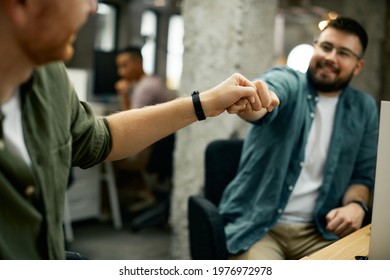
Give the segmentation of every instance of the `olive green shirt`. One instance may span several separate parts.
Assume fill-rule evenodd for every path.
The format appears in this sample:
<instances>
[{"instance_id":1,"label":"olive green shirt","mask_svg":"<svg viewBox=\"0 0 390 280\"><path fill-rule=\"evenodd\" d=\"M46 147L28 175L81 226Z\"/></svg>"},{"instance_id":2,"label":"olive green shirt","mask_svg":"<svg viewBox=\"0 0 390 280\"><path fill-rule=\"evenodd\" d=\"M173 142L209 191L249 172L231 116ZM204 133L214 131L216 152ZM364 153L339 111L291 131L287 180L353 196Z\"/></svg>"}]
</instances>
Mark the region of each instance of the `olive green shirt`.
<instances>
[{"instance_id":1,"label":"olive green shirt","mask_svg":"<svg viewBox=\"0 0 390 280\"><path fill-rule=\"evenodd\" d=\"M63 225L64 196L67 188L69 173L72 166L87 168L102 162L109 154L112 144L108 124L106 118L97 118L88 104L81 102L68 79L64 65L59 63L52 64L37 68L33 73L32 77L21 89L22 123L24 139L32 163L30 167L23 160L15 156L5 148L0 149L0 259L65 259Z\"/></svg>"}]
</instances>

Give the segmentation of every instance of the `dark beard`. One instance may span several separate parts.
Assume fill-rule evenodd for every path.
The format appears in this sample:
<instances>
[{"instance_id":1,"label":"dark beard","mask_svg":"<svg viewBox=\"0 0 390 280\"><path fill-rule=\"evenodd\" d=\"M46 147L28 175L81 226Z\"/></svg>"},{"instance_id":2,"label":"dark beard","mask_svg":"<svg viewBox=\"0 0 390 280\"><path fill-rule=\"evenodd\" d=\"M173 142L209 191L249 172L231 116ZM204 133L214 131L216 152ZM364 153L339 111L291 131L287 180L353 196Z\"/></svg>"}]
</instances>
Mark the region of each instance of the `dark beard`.
<instances>
[{"instance_id":1,"label":"dark beard","mask_svg":"<svg viewBox=\"0 0 390 280\"><path fill-rule=\"evenodd\" d=\"M350 82L353 77L353 73L351 73L349 77L346 79L342 80L338 80L334 82L330 83L328 82L324 82L316 78L310 66L307 72L307 76L310 83L312 83L315 89L320 92L334 92L342 90L349 85Z\"/></svg>"}]
</instances>

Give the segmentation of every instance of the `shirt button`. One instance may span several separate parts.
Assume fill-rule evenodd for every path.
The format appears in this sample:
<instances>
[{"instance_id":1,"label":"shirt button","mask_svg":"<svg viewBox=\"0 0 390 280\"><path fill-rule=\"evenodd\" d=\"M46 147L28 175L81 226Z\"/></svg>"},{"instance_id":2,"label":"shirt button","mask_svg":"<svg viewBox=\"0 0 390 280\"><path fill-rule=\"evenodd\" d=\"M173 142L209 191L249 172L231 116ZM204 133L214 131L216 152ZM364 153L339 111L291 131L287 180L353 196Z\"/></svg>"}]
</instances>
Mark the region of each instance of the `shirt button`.
<instances>
[{"instance_id":1,"label":"shirt button","mask_svg":"<svg viewBox=\"0 0 390 280\"><path fill-rule=\"evenodd\" d=\"M315 117L315 113L313 112L311 112L310 115L311 118L314 118Z\"/></svg>"},{"instance_id":2,"label":"shirt button","mask_svg":"<svg viewBox=\"0 0 390 280\"><path fill-rule=\"evenodd\" d=\"M315 101L318 102L319 101L319 97L317 97L319 96L315 97Z\"/></svg>"},{"instance_id":3,"label":"shirt button","mask_svg":"<svg viewBox=\"0 0 390 280\"><path fill-rule=\"evenodd\" d=\"M309 99L312 99L312 97L313 96L309 95L308 94L307 99L311 100Z\"/></svg>"},{"instance_id":4,"label":"shirt button","mask_svg":"<svg viewBox=\"0 0 390 280\"><path fill-rule=\"evenodd\" d=\"M283 211L284 210L280 208L279 210L278 208L278 212L280 215Z\"/></svg>"},{"instance_id":5,"label":"shirt button","mask_svg":"<svg viewBox=\"0 0 390 280\"><path fill-rule=\"evenodd\" d=\"M304 166L304 162L300 162L299 164L301 168L302 167Z\"/></svg>"},{"instance_id":6,"label":"shirt button","mask_svg":"<svg viewBox=\"0 0 390 280\"><path fill-rule=\"evenodd\" d=\"M25 191L25 195L28 196L32 196L35 192L35 187L32 185L30 185L26 187Z\"/></svg>"},{"instance_id":7,"label":"shirt button","mask_svg":"<svg viewBox=\"0 0 390 280\"><path fill-rule=\"evenodd\" d=\"M290 190L288 191L292 191L294 188L293 184L292 186L291 184L288 189Z\"/></svg>"}]
</instances>

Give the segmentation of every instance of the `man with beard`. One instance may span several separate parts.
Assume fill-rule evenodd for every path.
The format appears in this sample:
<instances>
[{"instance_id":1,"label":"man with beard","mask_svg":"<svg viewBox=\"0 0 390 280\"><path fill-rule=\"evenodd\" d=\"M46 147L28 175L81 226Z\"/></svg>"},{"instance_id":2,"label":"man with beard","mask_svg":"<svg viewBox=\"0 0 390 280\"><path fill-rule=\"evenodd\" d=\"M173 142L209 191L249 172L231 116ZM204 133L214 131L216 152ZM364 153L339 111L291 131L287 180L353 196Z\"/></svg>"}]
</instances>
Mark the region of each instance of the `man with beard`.
<instances>
[{"instance_id":1,"label":"man with beard","mask_svg":"<svg viewBox=\"0 0 390 280\"><path fill-rule=\"evenodd\" d=\"M277 98L259 83L252 83L239 74L235 74L212 89L157 105L135 110L130 110L99 118L95 116L90 105L77 99L77 95L68 78L62 61L70 59L73 54L73 44L78 30L97 9L97 0L0 0L0 187L0 259L65 259L63 227L64 200L69 171L72 166L87 168L106 160L115 160L127 157L138 152L160 139L198 120L219 115L224 112L235 113L242 111L260 110L264 106L270 111L279 104Z\"/></svg>"},{"instance_id":2,"label":"man with beard","mask_svg":"<svg viewBox=\"0 0 390 280\"><path fill-rule=\"evenodd\" d=\"M361 228L366 215L369 210L367 206L374 183L378 127L378 114L375 100L369 95L349 86L350 80L360 72L364 64L363 57L368 41L367 34L361 25L354 20L347 18L339 18L330 22L314 43L314 51L307 74L300 73L287 67L270 69L260 79L280 99L280 106L270 113L263 110L253 113L241 113L240 116L253 124L244 142L238 174L224 192L220 205L220 212L224 217L228 251L231 259L300 259Z\"/></svg>"}]
</instances>

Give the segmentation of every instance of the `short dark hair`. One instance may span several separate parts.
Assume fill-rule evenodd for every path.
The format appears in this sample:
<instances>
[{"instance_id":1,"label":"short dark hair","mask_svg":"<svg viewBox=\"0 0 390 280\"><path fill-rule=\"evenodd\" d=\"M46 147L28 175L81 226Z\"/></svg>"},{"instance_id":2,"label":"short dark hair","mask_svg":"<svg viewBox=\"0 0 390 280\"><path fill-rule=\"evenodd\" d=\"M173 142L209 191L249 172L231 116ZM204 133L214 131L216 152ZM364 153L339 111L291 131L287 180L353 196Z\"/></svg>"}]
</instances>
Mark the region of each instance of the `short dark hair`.
<instances>
[{"instance_id":1,"label":"short dark hair","mask_svg":"<svg viewBox=\"0 0 390 280\"><path fill-rule=\"evenodd\" d=\"M324 30L329 27L331 27L344 32L355 35L359 38L362 48L364 54L368 44L368 37L367 33L360 23L359 25L359 23L355 20L347 17L339 17L331 21L330 20Z\"/></svg>"},{"instance_id":2,"label":"short dark hair","mask_svg":"<svg viewBox=\"0 0 390 280\"><path fill-rule=\"evenodd\" d=\"M128 46L124 48L117 51L117 55L125 53L127 53L134 57L139 58L142 62L142 57L141 48L136 46Z\"/></svg>"}]
</instances>

